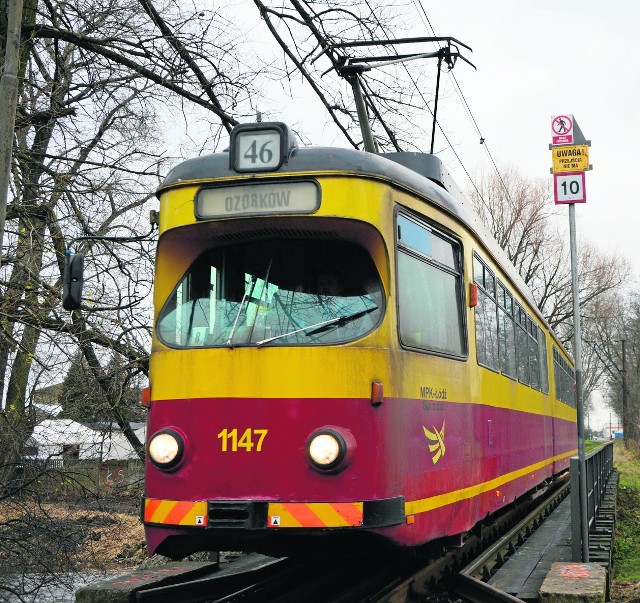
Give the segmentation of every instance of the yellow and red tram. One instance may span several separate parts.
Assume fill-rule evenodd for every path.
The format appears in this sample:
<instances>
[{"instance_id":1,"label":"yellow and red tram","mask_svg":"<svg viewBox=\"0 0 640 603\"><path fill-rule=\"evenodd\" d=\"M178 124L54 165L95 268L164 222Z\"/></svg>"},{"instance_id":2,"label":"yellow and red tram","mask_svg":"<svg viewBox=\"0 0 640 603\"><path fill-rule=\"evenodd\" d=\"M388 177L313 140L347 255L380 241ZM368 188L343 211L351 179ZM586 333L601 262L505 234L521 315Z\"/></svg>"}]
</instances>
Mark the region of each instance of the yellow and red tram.
<instances>
[{"instance_id":1,"label":"yellow and red tram","mask_svg":"<svg viewBox=\"0 0 640 603\"><path fill-rule=\"evenodd\" d=\"M415 153L374 154L339 148L298 148L289 129L279 122L241 125L233 130L229 152L191 159L173 169L159 189L160 223L156 265L145 488L142 510L149 552L179 557L197 550L253 550L288 553L303 545L369 547L377 543L411 548L440 538L464 534L482 519L565 470L577 448L572 362L537 310L517 273L453 188L437 157Z\"/></svg>"}]
</instances>

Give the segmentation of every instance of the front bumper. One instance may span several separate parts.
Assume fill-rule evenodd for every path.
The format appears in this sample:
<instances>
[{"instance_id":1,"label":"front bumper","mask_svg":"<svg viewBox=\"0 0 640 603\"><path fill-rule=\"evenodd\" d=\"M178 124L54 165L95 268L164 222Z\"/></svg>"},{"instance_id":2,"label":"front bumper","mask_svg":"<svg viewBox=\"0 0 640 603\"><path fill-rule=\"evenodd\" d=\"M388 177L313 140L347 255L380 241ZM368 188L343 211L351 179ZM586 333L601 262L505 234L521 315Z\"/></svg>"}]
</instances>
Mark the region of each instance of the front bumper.
<instances>
[{"instance_id":1,"label":"front bumper","mask_svg":"<svg viewBox=\"0 0 640 603\"><path fill-rule=\"evenodd\" d=\"M141 518L145 525L177 528L253 530L314 529L364 528L369 529L398 525L405 522L405 504L404 497L355 502L297 502L243 501L182 501L148 498L142 497Z\"/></svg>"}]
</instances>

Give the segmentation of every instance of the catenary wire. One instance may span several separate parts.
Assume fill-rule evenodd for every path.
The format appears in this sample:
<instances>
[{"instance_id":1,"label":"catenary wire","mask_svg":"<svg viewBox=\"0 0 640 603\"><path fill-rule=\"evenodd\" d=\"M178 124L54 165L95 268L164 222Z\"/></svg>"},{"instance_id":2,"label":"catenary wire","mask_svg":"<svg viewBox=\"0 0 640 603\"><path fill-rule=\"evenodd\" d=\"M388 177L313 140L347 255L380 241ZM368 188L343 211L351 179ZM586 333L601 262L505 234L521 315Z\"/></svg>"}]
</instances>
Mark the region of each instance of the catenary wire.
<instances>
[{"instance_id":1,"label":"catenary wire","mask_svg":"<svg viewBox=\"0 0 640 603\"><path fill-rule=\"evenodd\" d=\"M507 199L512 203L509 191L484 137L458 82L454 73L450 71L454 86L477 133L479 137L480 144L482 144L505 192ZM421 0L414 0L418 9L418 15L426 20L425 24L435 38L435 31L426 12ZM475 184L471 178L466 168L462 163L457 154L456 155L464 171L466 173L479 196L482 197Z\"/></svg>"},{"instance_id":2,"label":"catenary wire","mask_svg":"<svg viewBox=\"0 0 640 603\"><path fill-rule=\"evenodd\" d=\"M446 141L475 190L479 197L482 199L482 196L475 183L468 171L461 158L458 154L441 125L436 119L435 122ZM413 77L405 65L403 64L404 69L418 93L422 99L427 109L433 118L433 112L428 105L428 103ZM386 37L390 39L384 27L375 14L370 5L368 0L364 0L367 6L376 20L380 28ZM434 31L428 23L432 32Z\"/></svg>"}]
</instances>

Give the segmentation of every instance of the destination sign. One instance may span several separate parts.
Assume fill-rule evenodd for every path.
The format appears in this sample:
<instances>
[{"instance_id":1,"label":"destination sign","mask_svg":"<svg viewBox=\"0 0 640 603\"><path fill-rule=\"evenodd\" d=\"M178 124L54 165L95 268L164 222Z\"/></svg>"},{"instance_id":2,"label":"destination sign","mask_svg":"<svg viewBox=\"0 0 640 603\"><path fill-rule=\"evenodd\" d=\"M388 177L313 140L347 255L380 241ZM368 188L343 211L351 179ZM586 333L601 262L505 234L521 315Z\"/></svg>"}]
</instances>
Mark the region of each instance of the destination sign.
<instances>
[{"instance_id":1,"label":"destination sign","mask_svg":"<svg viewBox=\"0 0 640 603\"><path fill-rule=\"evenodd\" d=\"M589 149L588 145L573 145L569 146L556 146L552 148L552 160L553 164L552 173L574 172L585 171L589 169Z\"/></svg>"},{"instance_id":2,"label":"destination sign","mask_svg":"<svg viewBox=\"0 0 640 603\"><path fill-rule=\"evenodd\" d=\"M308 213L315 211L320 205L320 186L314 181L297 181L253 184L201 189L196 195L195 210L197 218L211 218L247 216L258 215Z\"/></svg>"}]
</instances>

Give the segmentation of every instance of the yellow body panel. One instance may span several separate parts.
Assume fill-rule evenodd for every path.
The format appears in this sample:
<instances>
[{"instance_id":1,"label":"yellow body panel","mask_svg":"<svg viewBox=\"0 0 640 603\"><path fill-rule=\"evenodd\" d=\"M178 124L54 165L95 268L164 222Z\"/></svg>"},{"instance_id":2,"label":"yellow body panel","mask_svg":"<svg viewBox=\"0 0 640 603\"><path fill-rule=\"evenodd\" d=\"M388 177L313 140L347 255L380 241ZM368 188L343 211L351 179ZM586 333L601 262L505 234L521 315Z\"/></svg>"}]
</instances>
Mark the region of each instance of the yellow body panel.
<instances>
[{"instance_id":1,"label":"yellow body panel","mask_svg":"<svg viewBox=\"0 0 640 603\"><path fill-rule=\"evenodd\" d=\"M367 517L380 501L397 501L398 505L380 505L392 515L374 529L393 529L396 542L418 544L430 534L439 536L469 529L462 512L475 522L568 466L568 457L575 454L572 432L577 410L555 399L553 345L566 354L528 298L507 275L514 273L499 261L469 225L434 203L381 178L333 173L246 176L174 184L160 195L160 239L157 252L153 323L194 261L212 247L281 237L350 242L363 247L372 258L382 283L386 307L376 328L355 340L331 344L280 345L264 334L262 344L172 349L153 334L150 371L153 429L169 424L186 431L192 456L176 476L177 487L196 476L184 495L210 500L212 505L233 500L267 502L265 529L296 532L314 529L367 527ZM466 356L454 358L402 347L398 330L396 242L396 212L417 216L460 243L465 303L462 308L466 331ZM547 394L477 364L475 309L469 306L469 286L473 281L475 252L545 333L549 390ZM193 207L200 187L275 179L313 180L319 184L321 203L311 214L281 214L198 220ZM335 428L349 443L344 465L331 474L310 466L305 451L314 429ZM200 525L206 512L201 503L164 501L164 478L150 495L159 497L145 507L146 522L169 525ZM383 394L373 401L372 384L382 384ZM284 283L294 290L302 279ZM211 281L211 290L218 294L221 286ZM530 425L533 435L516 431Z\"/></svg>"},{"instance_id":2,"label":"yellow body panel","mask_svg":"<svg viewBox=\"0 0 640 603\"><path fill-rule=\"evenodd\" d=\"M529 475L533 481L535 478L535 472L545 468L555 462L572 456L578 453L576 449L567 453L562 454L514 471L502 475L494 479L485 482L479 483L467 488L456 490L443 494L420 500L408 501L405 505L405 515L409 516L429 511L461 501L473 498L481 494L495 490L513 480Z\"/></svg>"},{"instance_id":3,"label":"yellow body panel","mask_svg":"<svg viewBox=\"0 0 640 603\"><path fill-rule=\"evenodd\" d=\"M394 237L394 208L401 206L422 214L461 241L464 251L464 271L467 284L473 273L473 250L479 250L490 260L479 241L453 217L407 192L375 180L332 174L313 174L321 187L321 205L312 218L346 218L373 225L381 237L377 242L371 237L364 242L378 267L388 298L384 320L377 330L358 341L338 346L277 348L266 346L258 348L170 350L154 337L151 367L154 400L201 397L369 397L372 380L384 382L386 397L420 399L427 392L437 392L437 399L450 402L482 401L485 405L522 411L576 421L576 410L554 401L553 391L552 337L547 333L547 360L551 395L547 395L478 366L476 360L474 310L466 306L468 361L453 361L433 355L401 350L395 327L397 320L393 286L395 279L395 262L391 260ZM154 296L156 318L164 302L194 259L210 245L211 233L222 224L259 224L266 227L272 221L284 222L308 218L285 216L198 221L194 213L194 198L201 185L224 184L228 179L220 179L213 183L189 183L163 192L161 196L160 221L161 240L159 245ZM492 263L491 268L499 279L508 284L508 278ZM514 298L531 310L524 298L510 285ZM287 177L310 178L304 174L292 174ZM343 375L339 380L325 378L337 374ZM216 374L225 376L224 380L212 378Z\"/></svg>"}]
</instances>

